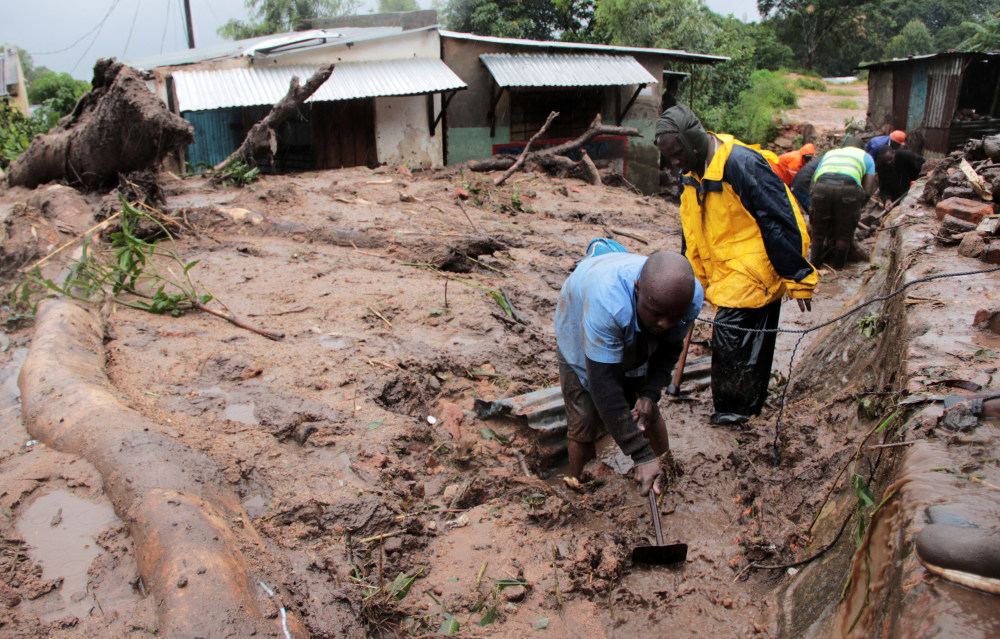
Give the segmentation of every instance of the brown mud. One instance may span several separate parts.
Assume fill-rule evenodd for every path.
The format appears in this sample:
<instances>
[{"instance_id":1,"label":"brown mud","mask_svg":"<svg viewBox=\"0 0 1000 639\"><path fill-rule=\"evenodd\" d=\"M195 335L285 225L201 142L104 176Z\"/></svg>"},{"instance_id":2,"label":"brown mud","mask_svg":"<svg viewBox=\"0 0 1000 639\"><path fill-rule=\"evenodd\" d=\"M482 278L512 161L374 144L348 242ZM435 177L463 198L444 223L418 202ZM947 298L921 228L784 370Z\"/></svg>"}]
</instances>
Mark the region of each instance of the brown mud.
<instances>
[{"instance_id":1,"label":"brown mud","mask_svg":"<svg viewBox=\"0 0 1000 639\"><path fill-rule=\"evenodd\" d=\"M780 334L771 399L764 414L739 431L710 425L711 392L697 380L683 384L686 399L663 398L676 466L660 504L666 543L689 543L688 561L674 568L632 566L630 550L653 539L646 503L613 443L605 445L582 492L565 487L560 468L547 467L536 434L513 418L477 420L473 402L508 397L557 384L552 318L560 286L593 237L612 236L637 253L681 248L676 205L629 191L522 173L497 190L486 176L449 171L412 175L385 167L267 177L245 189L221 188L199 178L161 177L168 210L179 220L174 249L186 261L199 260L192 276L233 314L286 336L276 342L203 313L159 317L106 302L95 335L112 395L141 418L141 428L170 451L189 451L217 469L220 484L238 500L225 524L259 540L257 551L241 546L264 623L257 636L282 636L283 612L310 636L468 636L632 637L646 632L682 636L831 636L831 628L866 611L861 589L837 608L846 575L856 566L850 482L841 479L869 431L893 410L888 399L920 378L937 390L947 355L928 349L916 370L907 344L951 342L945 326L906 324L909 307L945 303L962 334L960 353L971 365L953 374L990 386L996 365L976 366L975 353L1000 352L1000 344L970 324L976 308L998 304L982 281L940 284L948 294L919 292L887 304L883 315L900 326L863 340L856 315L823 332ZM32 330L7 312L0 378L0 636L78 638L96 636L198 636L198 631L164 624L166 598L142 578L148 539L135 536L137 515L118 500L99 451L85 459L34 440L23 428L15 379L32 346ZM901 267L902 242L840 272L822 271L812 314L785 302L781 327L800 330L824 323L856 303L866 289L884 292L907 278L907 270L948 271L930 231L914 224ZM12 188L0 195L9 228L4 252L27 264L69 238L45 237L38 207L16 208L34 194ZM863 457L874 490L892 480L891 447L882 463ZM162 486L177 481L163 462L141 468L143 485ZM708 354L711 328L699 323L689 360ZM210 568L174 585L219 577ZM794 353L788 404L778 411ZM797 563L829 545L834 549L809 565ZM867 538L876 540L884 520L878 518ZM870 249L890 233L885 232L866 242ZM870 550L894 547L869 540Z\"/></svg>"},{"instance_id":2,"label":"brown mud","mask_svg":"<svg viewBox=\"0 0 1000 639\"><path fill-rule=\"evenodd\" d=\"M631 548L649 543L652 525L627 467L611 443L582 494L571 491L540 461L533 432L510 419L476 420L471 411L475 398L495 400L557 383L551 322L559 287L592 238L612 234L634 252L680 249L675 205L628 191L528 175L497 191L479 175L405 176L389 170L355 170L267 178L243 190L221 190L199 179L164 181L168 209L179 212L194 231L177 234L175 250L197 264L196 280L238 316L287 336L277 343L202 313L173 318L109 306L104 327L105 369L117 398L146 418L147 428L211 459L238 499L274 561L255 569L314 637L389 632L402 621L415 634L435 632L451 617L464 635L520 635L538 625L556 636L628 636L665 624L692 633L773 634L775 581L770 575L740 574L748 559L790 552L786 529L764 531L752 497L756 481L735 464L740 448L770 442L770 421L743 432L709 426L710 392L685 385L690 400L664 399L678 473L660 504L667 542L684 541L692 547L684 567L647 569L629 564ZM5 503L15 522L42 497L63 490L99 505L101 481L95 477L83 493L46 474ZM95 605L65 630L23 605L12 608L14 626L73 636L87 628L115 628ZM139 572L123 526L118 522L100 537L115 542L92 564L88 587L103 604L101 566L113 562ZM847 295L853 275L825 273L813 315L818 319L840 306L823 289ZM3 467L19 468L42 456L59 455L40 443L27 447L15 437ZM407 596L398 602L365 595L401 575L419 574ZM159 622L137 596L129 610L116 612L129 628L156 628ZM4 566L18 576L48 558L24 551ZM690 358L706 354L710 328L699 326ZM511 318L483 287L503 292L519 319ZM31 340L29 330L13 333L11 353ZM781 335L778 358L790 356L792 336ZM357 615L350 629L335 611L345 606ZM459 186L473 194L462 210L453 194ZM785 310L786 321L806 322L792 302ZM19 584L12 589L30 602L36 593ZM786 429L795 433L799 419L786 413ZM37 578L60 597L58 582ZM497 619L480 628L485 614Z\"/></svg>"}]
</instances>

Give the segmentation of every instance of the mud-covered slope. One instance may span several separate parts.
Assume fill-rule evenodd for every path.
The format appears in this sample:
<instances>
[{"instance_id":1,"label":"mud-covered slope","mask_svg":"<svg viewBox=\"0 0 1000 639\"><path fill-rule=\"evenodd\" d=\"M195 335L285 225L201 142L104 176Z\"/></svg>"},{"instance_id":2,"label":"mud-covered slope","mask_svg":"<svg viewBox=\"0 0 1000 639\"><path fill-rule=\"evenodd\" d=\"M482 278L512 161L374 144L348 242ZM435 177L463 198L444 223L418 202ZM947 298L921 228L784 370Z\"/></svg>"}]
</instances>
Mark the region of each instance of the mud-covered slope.
<instances>
[{"instance_id":1,"label":"mud-covered slope","mask_svg":"<svg viewBox=\"0 0 1000 639\"><path fill-rule=\"evenodd\" d=\"M805 580L784 570L835 540L852 545L850 475L872 477L873 491L892 478L890 459L905 447L868 450L860 466L851 457L872 426L887 417L914 372L912 307L921 291L873 307L823 331L779 335L774 393L764 414L739 431L709 425L710 392L698 381L685 384L686 399L663 398L675 463L672 483L660 503L666 540L689 543L689 561L675 568L644 569L630 564L630 550L652 538L648 511L613 444L604 448L582 493L564 487L559 469L545 466L546 443L518 420L474 418L473 400L509 397L558 383L551 322L559 288L593 237L612 236L637 253L681 248L675 204L629 191L526 175L497 190L483 177L450 172L412 177L389 169L356 169L267 178L245 189L220 189L198 179L166 180L167 204L180 229L173 247L200 286L246 322L286 335L276 342L207 314L150 315L112 304L104 306L104 369L120 402L148 418L152 432L210 460L248 518L230 524L256 533L264 547L251 569L277 596L255 593L273 632L279 632L282 606L313 636L459 634L463 636L635 636L641 634L795 636L833 604L815 595L805 627L788 618L780 587ZM4 552L0 569L12 572L9 629L30 636L142 635L158 627L125 530L119 523L106 532L82 594L60 592L56 576L27 578L31 565L54 558L15 550ZM801 330L824 323L849 307L863 280L861 299L883 294L925 270L952 268L933 262L917 226L878 235L874 263L822 274L813 313L800 313L793 302L783 308L782 327ZM98 501L100 490L83 491L69 463L43 445L25 446L19 423L7 423L0 472L19 486L0 498L13 517L0 520L6 540L31 533L20 525L43 496L61 490ZM823 583L840 585L853 549L845 547L835 565ZM700 324L689 357L706 356L711 327ZM862 339L858 318L885 314L879 333ZM793 352L792 389L779 423L778 403ZM30 332L13 333L7 361L30 343ZM111 597L125 573L135 592ZM989 293L979 288L953 297L974 300Z\"/></svg>"}]
</instances>

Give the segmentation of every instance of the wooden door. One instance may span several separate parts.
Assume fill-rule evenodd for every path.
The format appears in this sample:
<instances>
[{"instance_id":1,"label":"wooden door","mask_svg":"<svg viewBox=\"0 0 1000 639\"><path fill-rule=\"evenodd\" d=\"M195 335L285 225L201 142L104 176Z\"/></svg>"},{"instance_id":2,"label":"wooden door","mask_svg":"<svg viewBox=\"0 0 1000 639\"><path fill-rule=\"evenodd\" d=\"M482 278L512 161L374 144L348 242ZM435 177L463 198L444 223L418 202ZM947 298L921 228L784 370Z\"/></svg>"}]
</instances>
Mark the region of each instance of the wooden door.
<instances>
[{"instance_id":1,"label":"wooden door","mask_svg":"<svg viewBox=\"0 0 1000 639\"><path fill-rule=\"evenodd\" d=\"M378 162L375 137L374 99L362 99L328 102L317 102L312 104L313 130L317 169L330 169L357 166L376 166Z\"/></svg>"}]
</instances>

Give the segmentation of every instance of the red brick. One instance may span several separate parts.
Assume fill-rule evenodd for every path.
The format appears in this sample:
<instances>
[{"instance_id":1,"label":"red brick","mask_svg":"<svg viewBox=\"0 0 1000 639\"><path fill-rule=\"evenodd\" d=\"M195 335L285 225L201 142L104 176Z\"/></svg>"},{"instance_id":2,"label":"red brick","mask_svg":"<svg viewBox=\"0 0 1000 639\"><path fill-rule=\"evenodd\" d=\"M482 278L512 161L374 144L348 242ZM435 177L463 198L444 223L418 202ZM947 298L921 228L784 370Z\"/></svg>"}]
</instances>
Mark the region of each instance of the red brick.
<instances>
[{"instance_id":1,"label":"red brick","mask_svg":"<svg viewBox=\"0 0 1000 639\"><path fill-rule=\"evenodd\" d=\"M946 215L950 215L974 224L978 224L986 217L993 213L993 207L992 203L979 201L956 197L952 197L939 202L936 207L936 215L942 221Z\"/></svg>"}]
</instances>

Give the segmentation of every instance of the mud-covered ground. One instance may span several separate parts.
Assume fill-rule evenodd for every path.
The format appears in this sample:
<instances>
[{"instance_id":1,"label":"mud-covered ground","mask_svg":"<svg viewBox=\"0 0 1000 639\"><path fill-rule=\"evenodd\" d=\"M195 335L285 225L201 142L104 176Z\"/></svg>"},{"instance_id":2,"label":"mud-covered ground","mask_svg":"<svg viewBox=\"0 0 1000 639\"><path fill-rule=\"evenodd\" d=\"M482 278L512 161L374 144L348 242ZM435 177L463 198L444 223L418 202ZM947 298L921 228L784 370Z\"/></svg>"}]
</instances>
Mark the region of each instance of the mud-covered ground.
<instances>
[{"instance_id":1,"label":"mud-covered ground","mask_svg":"<svg viewBox=\"0 0 1000 639\"><path fill-rule=\"evenodd\" d=\"M262 546L248 558L254 578L273 590L271 635L280 636L280 604L314 636L473 636L630 637L649 632L674 636L777 636L782 626L779 593L795 571L782 568L828 542L838 531L809 527L827 501L828 489L865 434L853 427L863 412L878 416L877 397L855 394L859 380L832 380L844 389L819 401L808 392L792 393L779 422L776 408L795 353L794 383L816 334L780 334L769 408L742 430L709 425L711 399L704 378L684 382L685 399L663 398L675 467L660 505L666 543L684 541L691 548L683 566L651 568L631 564L631 549L653 543L650 517L624 460L608 442L582 491L568 490L552 443L515 418L477 419L473 401L509 397L557 384L552 318L560 286L594 237L612 237L638 253L681 248L676 203L629 190L521 173L497 189L488 175L450 171L418 173L384 167L269 177L243 189L161 174L175 253L216 309L225 309L255 327L284 334L277 341L204 312L155 316L104 300L105 371L120 400L150 419L160 433L208 457L237 496ZM32 339L32 325L5 307L0 392L0 637L143 637L156 632L159 614L138 572L134 542L104 493L102 477L87 460L35 442L21 424L16 375ZM118 206L112 197L44 189L0 191L6 219L3 264L9 271L61 246ZM858 263L841 272L822 271L812 314L785 303L781 326L790 329L814 327L839 314L880 266ZM688 361L708 355L711 327L698 324Z\"/></svg>"},{"instance_id":2,"label":"mud-covered ground","mask_svg":"<svg viewBox=\"0 0 1000 639\"><path fill-rule=\"evenodd\" d=\"M342 618L325 614L327 601L348 602L363 633L436 634L450 618L464 636L519 636L544 629L548 636L628 636L666 626L679 635L772 636L779 575L744 570L751 560L790 557L805 543L799 526L819 496L812 485L794 480L799 462L836 461L840 445L808 413L785 411L779 469L771 469L775 412L769 411L749 429L737 431L709 425L710 393L699 379L685 383L688 399L663 398L678 473L660 504L667 543L685 541L691 549L683 567L649 569L630 564L631 548L652 543L651 520L624 460L610 443L582 493L567 489L534 432L513 419L478 420L471 411L474 400L512 396L557 384L552 318L560 286L593 237L612 236L637 253L681 248L676 204L629 191L527 174L497 190L486 176L453 172L412 177L389 167L266 178L245 189L217 187L201 179L161 176L169 210L180 223L173 248L202 289L249 324L285 334L278 342L204 313L159 316L108 303L105 330L106 372L123 402L155 420L163 434L209 456L229 482L268 549L284 563L274 586L315 637L343 635ZM32 442L18 422L13 375L32 334L27 328L9 332L3 471L3 591L10 616L0 632L16 636L144 635L157 625L136 573L131 541L102 496L101 479L87 462ZM785 326L804 327L834 315L855 290L860 264L842 273L823 272L813 314L803 316L792 302L783 309ZM419 575L402 600L365 596L400 575ZM781 335L776 366L784 375L797 335ZM706 355L711 328L700 324L688 359ZM78 539L42 542L62 528ZM513 309L509 317L491 292L501 292ZM11 203L30 195L15 188L3 196ZM783 500L761 502L780 488Z\"/></svg>"}]
</instances>

